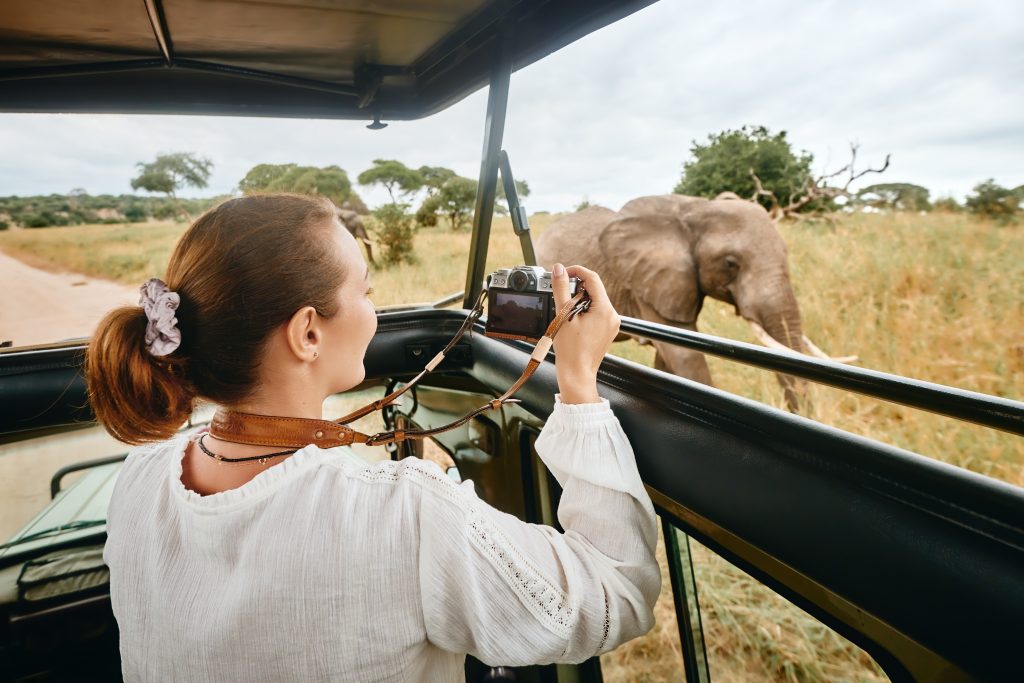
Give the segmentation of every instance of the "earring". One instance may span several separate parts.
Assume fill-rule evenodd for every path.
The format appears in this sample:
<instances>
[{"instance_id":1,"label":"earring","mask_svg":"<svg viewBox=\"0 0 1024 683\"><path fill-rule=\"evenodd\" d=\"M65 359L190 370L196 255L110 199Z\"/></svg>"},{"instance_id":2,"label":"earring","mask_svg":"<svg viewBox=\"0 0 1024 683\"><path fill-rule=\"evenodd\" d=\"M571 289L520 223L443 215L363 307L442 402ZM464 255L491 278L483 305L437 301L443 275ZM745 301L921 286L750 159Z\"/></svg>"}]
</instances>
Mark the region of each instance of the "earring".
<instances>
[{"instance_id":1,"label":"earring","mask_svg":"<svg viewBox=\"0 0 1024 683\"><path fill-rule=\"evenodd\" d=\"M318 357L318 351L315 350L313 355L313 359L316 360Z\"/></svg>"}]
</instances>

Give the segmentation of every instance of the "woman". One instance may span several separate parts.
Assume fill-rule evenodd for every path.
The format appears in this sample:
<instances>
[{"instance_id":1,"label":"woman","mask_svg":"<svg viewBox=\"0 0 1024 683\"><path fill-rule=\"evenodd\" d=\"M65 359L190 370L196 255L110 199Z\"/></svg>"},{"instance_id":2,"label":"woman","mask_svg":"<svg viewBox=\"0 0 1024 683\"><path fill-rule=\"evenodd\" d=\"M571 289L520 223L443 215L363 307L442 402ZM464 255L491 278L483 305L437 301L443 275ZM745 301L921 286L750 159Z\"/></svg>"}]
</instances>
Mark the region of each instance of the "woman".
<instances>
[{"instance_id":1,"label":"woman","mask_svg":"<svg viewBox=\"0 0 1024 683\"><path fill-rule=\"evenodd\" d=\"M582 278L593 301L590 311L564 325L555 340L560 396L535 448L564 489L558 512L565 534L499 512L477 498L471 485L455 485L434 464L411 458L368 465L339 449L302 448L295 452L218 440L210 434L178 433L199 398L245 413L320 419L324 398L356 386L364 377L363 357L377 326L365 261L329 201L293 195L261 195L229 200L199 218L182 237L169 262L165 283L155 280L143 286L142 307L117 308L101 324L89 347L87 376L93 409L110 434L137 447L125 461L110 503L105 558L110 568L112 606L120 628L122 665L126 680L265 681L462 681L465 652L495 666L582 661L650 629L661 577L654 556L657 524L627 439L596 387L596 370L619 325L598 275L579 267L554 269L556 301L568 301L568 275Z\"/></svg>"}]
</instances>

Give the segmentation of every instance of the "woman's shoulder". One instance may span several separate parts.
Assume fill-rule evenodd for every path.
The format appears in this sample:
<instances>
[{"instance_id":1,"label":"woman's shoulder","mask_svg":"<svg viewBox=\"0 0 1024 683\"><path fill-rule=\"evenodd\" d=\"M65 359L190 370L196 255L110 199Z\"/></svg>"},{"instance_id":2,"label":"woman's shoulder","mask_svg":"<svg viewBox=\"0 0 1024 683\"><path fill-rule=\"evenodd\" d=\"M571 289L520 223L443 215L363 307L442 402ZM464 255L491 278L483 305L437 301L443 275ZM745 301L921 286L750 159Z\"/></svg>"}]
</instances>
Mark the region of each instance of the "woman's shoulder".
<instances>
[{"instance_id":1,"label":"woman's shoulder","mask_svg":"<svg viewBox=\"0 0 1024 683\"><path fill-rule=\"evenodd\" d=\"M127 454L118 475L118 488L123 489L130 484L146 479L156 478L166 471L171 460L176 454L180 457L188 438L185 434L178 434L168 440L144 444L131 448Z\"/></svg>"},{"instance_id":2,"label":"woman's shoulder","mask_svg":"<svg viewBox=\"0 0 1024 683\"><path fill-rule=\"evenodd\" d=\"M159 467L161 463L165 463L176 454L181 454L189 437L187 433L180 433L165 441L148 443L132 447L127 454L121 470L123 476L125 472L135 472L155 469Z\"/></svg>"}]
</instances>

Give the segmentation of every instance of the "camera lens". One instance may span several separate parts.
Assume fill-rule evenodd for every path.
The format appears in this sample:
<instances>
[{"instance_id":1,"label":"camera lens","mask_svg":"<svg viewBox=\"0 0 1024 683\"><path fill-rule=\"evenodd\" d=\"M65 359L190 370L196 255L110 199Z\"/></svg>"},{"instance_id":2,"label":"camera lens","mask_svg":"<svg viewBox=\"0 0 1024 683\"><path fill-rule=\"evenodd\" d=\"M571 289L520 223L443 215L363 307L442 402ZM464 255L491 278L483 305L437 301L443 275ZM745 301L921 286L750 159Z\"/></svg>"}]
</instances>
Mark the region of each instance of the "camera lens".
<instances>
[{"instance_id":1,"label":"camera lens","mask_svg":"<svg viewBox=\"0 0 1024 683\"><path fill-rule=\"evenodd\" d=\"M509 284L512 289L518 291L524 291L527 287L529 283L529 277L524 271L513 271L509 278Z\"/></svg>"}]
</instances>

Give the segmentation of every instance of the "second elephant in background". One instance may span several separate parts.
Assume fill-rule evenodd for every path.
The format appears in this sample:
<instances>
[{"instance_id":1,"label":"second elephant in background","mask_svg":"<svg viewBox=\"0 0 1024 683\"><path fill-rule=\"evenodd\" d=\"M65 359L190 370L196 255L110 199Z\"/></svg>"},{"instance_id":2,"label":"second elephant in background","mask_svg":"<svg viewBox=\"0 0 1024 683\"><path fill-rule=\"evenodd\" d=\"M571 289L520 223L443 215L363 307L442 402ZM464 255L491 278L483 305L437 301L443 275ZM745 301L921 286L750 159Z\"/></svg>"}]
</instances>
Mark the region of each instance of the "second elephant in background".
<instances>
[{"instance_id":1,"label":"second elephant in background","mask_svg":"<svg viewBox=\"0 0 1024 683\"><path fill-rule=\"evenodd\" d=\"M363 243L367 253L367 258L371 264L375 264L372 251L372 243L361 217L359 213L343 206L344 207L337 210L338 217L340 221L356 239Z\"/></svg>"},{"instance_id":2,"label":"second elephant in background","mask_svg":"<svg viewBox=\"0 0 1024 683\"><path fill-rule=\"evenodd\" d=\"M619 314L696 331L698 318L706 296L734 305L737 314L750 322L758 339L767 345L824 356L803 334L801 314L790 280L787 247L765 209L754 203L732 198L710 199L677 195L639 197L625 204L618 212L594 206L556 220L537 238L535 246L539 264L549 270L554 263L581 264L600 273ZM655 341L656 368L711 385L711 375L703 354L686 348ZM789 408L798 406L798 387L790 376L779 376Z\"/></svg>"}]
</instances>

